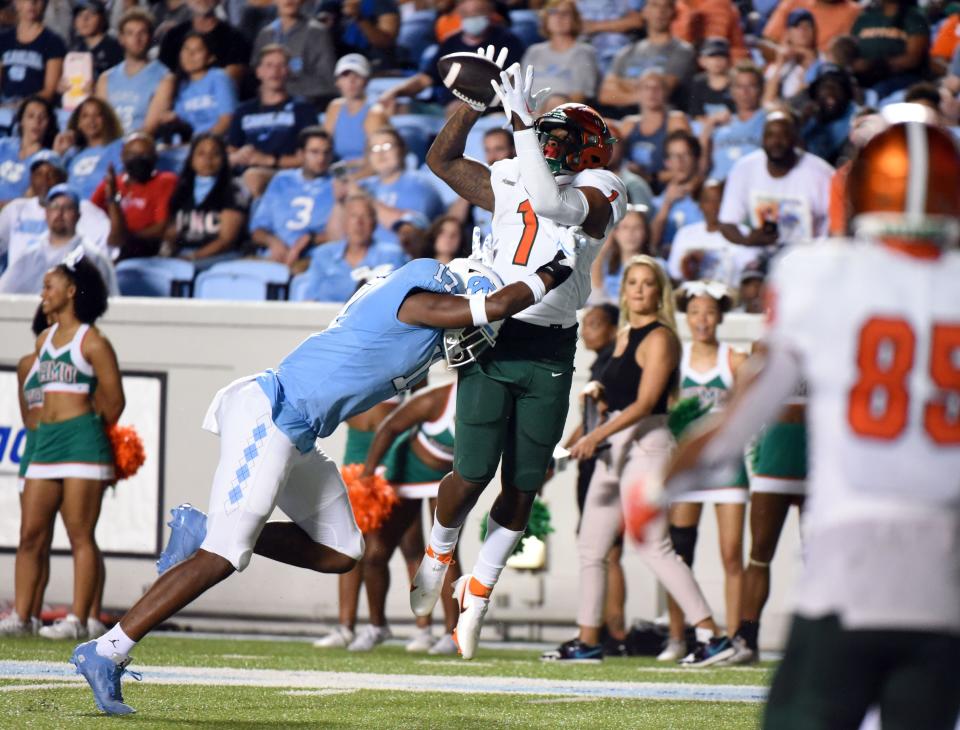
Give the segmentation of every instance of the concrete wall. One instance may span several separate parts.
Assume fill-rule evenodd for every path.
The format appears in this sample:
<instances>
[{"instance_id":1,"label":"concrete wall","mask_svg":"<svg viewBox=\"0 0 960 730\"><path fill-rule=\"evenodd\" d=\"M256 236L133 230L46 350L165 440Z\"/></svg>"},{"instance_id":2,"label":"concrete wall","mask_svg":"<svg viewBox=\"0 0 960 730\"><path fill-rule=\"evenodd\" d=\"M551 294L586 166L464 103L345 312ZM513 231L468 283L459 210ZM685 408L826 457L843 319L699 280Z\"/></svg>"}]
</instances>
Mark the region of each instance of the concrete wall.
<instances>
[{"instance_id":1,"label":"concrete wall","mask_svg":"<svg viewBox=\"0 0 960 730\"><path fill-rule=\"evenodd\" d=\"M235 378L273 366L309 333L325 327L337 310L335 306L281 302L261 303L115 298L101 326L114 345L123 369L166 372L167 376L163 513L186 500L205 508L218 451L217 437L200 430L200 422L215 391ZM549 482L543 495L550 507L556 532L549 537L547 570L538 577L507 570L496 593L497 601L492 614L497 619L573 622L578 592L578 563L574 534L577 518L573 467L566 469ZM318 620L334 619L337 609L337 578L310 573L255 558L243 575L228 580L198 600L191 609L196 612L257 616L282 616ZM798 566L799 544L796 516L790 516L774 566L773 591L764 624L764 643L776 645L782 641L790 589ZM156 577L152 558L108 558L105 606L121 608L130 605ZM11 365L32 347L28 324L37 302L33 297L0 297L0 364ZM701 525L696 572L719 618L724 618L723 586L714 515L707 509ZM628 619L651 618L661 612L663 600L650 573L628 547L625 564L628 581ZM472 565L479 546L479 519L495 496L495 484L490 487L464 529L460 552L466 567ZM721 337L745 349L759 333L758 317L732 314L721 328ZM70 602L72 571L68 555L53 557L48 602ZM389 597L388 615L397 622L410 620L402 559L394 557L395 586ZM12 599L14 559L12 554L0 554L0 600ZM578 353L573 394L583 387L592 355L582 350ZM323 443L324 450L339 459L344 447L343 427ZM566 433L574 428L579 415L573 395ZM451 376L439 365L430 376L435 383ZM366 600L361 600L361 615L366 611Z\"/></svg>"}]
</instances>

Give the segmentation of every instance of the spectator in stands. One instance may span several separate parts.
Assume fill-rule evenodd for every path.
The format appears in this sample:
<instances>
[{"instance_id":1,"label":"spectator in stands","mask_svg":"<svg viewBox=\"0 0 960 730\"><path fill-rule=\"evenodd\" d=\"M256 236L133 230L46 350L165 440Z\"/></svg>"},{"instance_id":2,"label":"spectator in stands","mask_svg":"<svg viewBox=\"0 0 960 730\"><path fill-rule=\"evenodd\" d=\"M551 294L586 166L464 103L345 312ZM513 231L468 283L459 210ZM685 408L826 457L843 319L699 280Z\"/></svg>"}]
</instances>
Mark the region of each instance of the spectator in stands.
<instances>
[{"instance_id":1,"label":"spectator in stands","mask_svg":"<svg viewBox=\"0 0 960 730\"><path fill-rule=\"evenodd\" d=\"M547 40L531 45L525 52L521 64L524 68L531 64L536 70L535 82L537 90L549 87L553 92L565 94L572 101L581 103L596 96L598 77L597 54L592 46L578 41L583 25L575 0L549 0L540 12L540 33Z\"/></svg>"},{"instance_id":2,"label":"spectator in stands","mask_svg":"<svg viewBox=\"0 0 960 730\"><path fill-rule=\"evenodd\" d=\"M308 270L309 282L306 292L306 299L321 301L344 302L370 277L385 274L403 265L407 260L398 245L374 240L373 236L376 224L376 211L373 200L367 196L354 194L348 197L345 203L345 240L326 244L313 250Z\"/></svg>"},{"instance_id":3,"label":"spectator in stands","mask_svg":"<svg viewBox=\"0 0 960 730\"><path fill-rule=\"evenodd\" d=\"M14 127L16 136L0 138L0 208L14 198L22 197L29 186L29 172L33 160L51 148L57 132L57 125L53 108L49 101L38 95L34 95L23 100L20 104L16 114Z\"/></svg>"},{"instance_id":4,"label":"spectator in stands","mask_svg":"<svg viewBox=\"0 0 960 730\"><path fill-rule=\"evenodd\" d=\"M37 243L19 256L0 277L0 293L40 294L43 284L44 274L51 268L62 262L66 256L81 246L84 250L83 257L95 265L103 278L110 296L119 294L115 272L110 259L102 254L95 244L86 240L78 233L77 226L80 215L80 197L66 184L59 184L50 189L44 202L47 230L38 237Z\"/></svg>"},{"instance_id":5,"label":"spectator in stands","mask_svg":"<svg viewBox=\"0 0 960 730\"><path fill-rule=\"evenodd\" d=\"M334 184L328 173L332 158L332 141L329 134L317 125L301 130L298 139L302 164L299 169L280 171L270 182L256 207L250 223L251 237L256 245L265 249L263 254L268 258L298 269L297 263L307 255L312 247L329 240L325 230L335 205Z\"/></svg>"},{"instance_id":6,"label":"spectator in stands","mask_svg":"<svg viewBox=\"0 0 960 730\"><path fill-rule=\"evenodd\" d=\"M644 178L631 169L632 164L628 159L628 146L617 126L608 121L608 129L615 140L612 149L610 161L606 168L620 177L627 189L629 203L638 204L649 207L652 202L653 194L650 186Z\"/></svg>"},{"instance_id":7,"label":"spectator in stands","mask_svg":"<svg viewBox=\"0 0 960 730\"><path fill-rule=\"evenodd\" d=\"M335 157L358 173L365 163L368 137L375 131L388 125L388 118L381 104L367 102L366 89L371 71L369 60L360 54L354 53L342 57L337 61L334 72L336 86L342 95L328 104L323 124L324 128L333 140L333 152Z\"/></svg>"},{"instance_id":8,"label":"spectator in stands","mask_svg":"<svg viewBox=\"0 0 960 730\"><path fill-rule=\"evenodd\" d=\"M103 179L109 165L117 166L120 162L122 143L122 125L113 110L108 103L96 97L89 97L74 110L70 117L65 130L56 137L53 150L66 161L69 182L72 189L84 198L89 198Z\"/></svg>"},{"instance_id":9,"label":"spectator in stands","mask_svg":"<svg viewBox=\"0 0 960 730\"><path fill-rule=\"evenodd\" d=\"M250 45L246 38L237 30L217 17L216 10L220 0L186 0L192 12L192 18L172 28L164 35L160 45L159 60L172 70L180 67L182 47L190 34L198 34L203 37L210 59L208 64L224 70L239 89L247 73L247 65L250 58Z\"/></svg>"},{"instance_id":10,"label":"spectator in stands","mask_svg":"<svg viewBox=\"0 0 960 730\"><path fill-rule=\"evenodd\" d=\"M734 290L739 286L741 275L745 268L757 261L762 252L759 248L730 243L720 231L719 213L723 194L723 183L716 180L707 180L700 191L699 202L702 220L684 225L677 232L671 248L667 268L670 277L678 282L704 279L723 282ZM740 233L747 236L748 228L740 225Z\"/></svg>"},{"instance_id":11,"label":"spectator in stands","mask_svg":"<svg viewBox=\"0 0 960 730\"><path fill-rule=\"evenodd\" d=\"M946 76L941 81L941 111L951 124L956 125L960 120L960 47L955 52Z\"/></svg>"},{"instance_id":12,"label":"spectator in stands","mask_svg":"<svg viewBox=\"0 0 960 730\"><path fill-rule=\"evenodd\" d=\"M43 19L46 3L42 0L15 0L17 23L14 28L0 31L0 104L13 105L34 94L52 102L58 98L58 87L62 72L66 47L61 37L43 25Z\"/></svg>"},{"instance_id":13,"label":"spectator in stands","mask_svg":"<svg viewBox=\"0 0 960 730\"><path fill-rule=\"evenodd\" d=\"M746 267L741 275L738 297L738 303L733 311L751 314L764 314L766 310L765 295L765 268L759 264Z\"/></svg>"},{"instance_id":14,"label":"spectator in stands","mask_svg":"<svg viewBox=\"0 0 960 730\"><path fill-rule=\"evenodd\" d=\"M726 238L733 243L756 246L785 245L827 235L828 229L828 215L829 189L833 168L821 159L798 148L799 136L796 120L790 113L778 110L768 114L764 128L762 149L745 156L735 163L727 179L720 212L721 230ZM751 230L745 236L741 231L740 224L747 224Z\"/></svg>"},{"instance_id":15,"label":"spectator in stands","mask_svg":"<svg viewBox=\"0 0 960 730\"><path fill-rule=\"evenodd\" d=\"M213 65L214 58L205 35L191 31L182 44L176 75L163 83L157 93L157 134L160 138L174 140L177 136L184 142L193 134L208 132L222 135L226 133L237 105L236 91L233 82L224 70Z\"/></svg>"},{"instance_id":16,"label":"spectator in stands","mask_svg":"<svg viewBox=\"0 0 960 730\"><path fill-rule=\"evenodd\" d=\"M246 226L250 196L241 183L231 176L225 143L220 137L206 132L192 139L187 160L171 197L169 207L173 215L165 234L161 255L180 257L194 262L199 269L205 269L217 262L236 257Z\"/></svg>"},{"instance_id":17,"label":"spectator in stands","mask_svg":"<svg viewBox=\"0 0 960 730\"><path fill-rule=\"evenodd\" d=\"M727 42L734 60L739 61L748 57L748 51L745 42L738 5L728 0L678 0L676 7L676 15L671 25L671 34L689 43L699 49L708 38L721 38Z\"/></svg>"},{"instance_id":18,"label":"spectator in stands","mask_svg":"<svg viewBox=\"0 0 960 730\"><path fill-rule=\"evenodd\" d=\"M662 258L666 258L677 231L681 226L703 220L697 200L702 179L700 172L701 145L693 134L684 130L676 130L668 136L665 147L666 151L665 159L666 171L669 175L669 180L663 192L653 200L654 215L650 228L650 247Z\"/></svg>"},{"instance_id":19,"label":"spectator in stands","mask_svg":"<svg viewBox=\"0 0 960 730\"><path fill-rule=\"evenodd\" d=\"M852 164L852 159L856 151L863 147L870 138L884 129L885 123L882 117L871 107L858 108L850 127L848 148L841 157L840 163L831 178L829 208L829 232L831 236L843 236L848 234L850 218L847 190L847 180Z\"/></svg>"},{"instance_id":20,"label":"spectator in stands","mask_svg":"<svg viewBox=\"0 0 960 730\"><path fill-rule=\"evenodd\" d=\"M315 106L316 110L322 112L336 93L333 70L334 62L334 45L329 30L314 18L306 16L303 12L304 0L275 0L278 17L259 31L254 44L254 58L260 61L264 47L280 44L289 55L289 75L286 88L290 95L301 97Z\"/></svg>"},{"instance_id":21,"label":"spectator in stands","mask_svg":"<svg viewBox=\"0 0 960 730\"><path fill-rule=\"evenodd\" d=\"M404 163L407 149L403 139L396 130L388 127L379 130L370 136L368 150L368 163L375 175L360 181L359 185L374 199L378 226L377 237L387 241L397 241L392 229L393 224L408 211L418 212L431 220L444 212L443 204L438 194L427 178L418 172L405 170Z\"/></svg>"},{"instance_id":22,"label":"spectator in stands","mask_svg":"<svg viewBox=\"0 0 960 730\"><path fill-rule=\"evenodd\" d=\"M788 100L803 92L807 86L807 73L818 59L817 44L817 30L814 17L807 9L797 9L788 16L785 40L777 49L775 58L767 67L765 75L765 88L762 102L766 105L774 105L783 100Z\"/></svg>"},{"instance_id":23,"label":"spectator in stands","mask_svg":"<svg viewBox=\"0 0 960 730\"><path fill-rule=\"evenodd\" d=\"M604 302L618 302L624 263L639 254L651 255L649 218L646 206L629 204L627 212L603 245L591 268L592 290L591 299L597 303Z\"/></svg>"},{"instance_id":24,"label":"spectator in stands","mask_svg":"<svg viewBox=\"0 0 960 730\"><path fill-rule=\"evenodd\" d=\"M665 181L663 175L666 138L670 133L679 130L690 130L689 122L683 112L670 109L668 105L668 85L666 77L657 68L651 68L642 73L635 91L640 113L625 117L621 122L621 131L629 149L629 157L634 166L635 171L647 181L655 191L660 189Z\"/></svg>"},{"instance_id":25,"label":"spectator in stands","mask_svg":"<svg viewBox=\"0 0 960 730\"><path fill-rule=\"evenodd\" d=\"M880 100L921 80L928 65L930 34L930 28L923 11L918 8L913 0L882 0L877 3L866 6L854 23L851 33L859 42L860 56L854 63L854 70L862 86L873 88Z\"/></svg>"},{"instance_id":26,"label":"spectator in stands","mask_svg":"<svg viewBox=\"0 0 960 730\"><path fill-rule=\"evenodd\" d=\"M930 51L930 58L931 68L937 76L943 76L948 73L950 64L955 54L960 47L960 3L952 2L944 10L947 16L937 29Z\"/></svg>"},{"instance_id":27,"label":"spectator in stands","mask_svg":"<svg viewBox=\"0 0 960 730\"><path fill-rule=\"evenodd\" d=\"M119 250L119 258L156 256L169 221L169 201L178 178L171 172L156 172L157 155L153 137L138 131L125 139L122 154L122 161L125 172L118 176L111 165L106 175L92 197L94 203L107 212L111 222L109 242L111 247Z\"/></svg>"},{"instance_id":28,"label":"spectator in stands","mask_svg":"<svg viewBox=\"0 0 960 730\"><path fill-rule=\"evenodd\" d=\"M663 75L668 98L679 88L685 85L692 79L695 69L695 51L690 44L671 35L670 25L675 15L675 0L647 0L642 12L647 26L647 38L623 48L615 56L609 72L603 80L599 95L599 102L611 106L629 106L637 103L641 82L645 72L656 69Z\"/></svg>"},{"instance_id":29,"label":"spectator in stands","mask_svg":"<svg viewBox=\"0 0 960 730\"><path fill-rule=\"evenodd\" d=\"M596 49L600 71L606 73L617 52L632 41L635 34L640 32L644 27L643 0L577 0L577 8L583 19L582 31L585 39Z\"/></svg>"},{"instance_id":30,"label":"spectator in stands","mask_svg":"<svg viewBox=\"0 0 960 730\"><path fill-rule=\"evenodd\" d=\"M424 257L434 258L445 264L449 264L454 258L465 257L469 256L471 252L471 243L464 234L464 229L459 220L452 216L442 216L434 221L426 232Z\"/></svg>"},{"instance_id":31,"label":"spectator in stands","mask_svg":"<svg viewBox=\"0 0 960 730\"><path fill-rule=\"evenodd\" d=\"M712 117L715 123L726 123L735 107L730 93L731 71L730 44L725 38L712 37L705 40L699 54L699 64L704 70L693 78L690 87L690 94L687 106L688 114L702 124Z\"/></svg>"},{"instance_id":32,"label":"spectator in stands","mask_svg":"<svg viewBox=\"0 0 960 730\"><path fill-rule=\"evenodd\" d=\"M730 93L734 103L734 113L723 122L722 115L711 115L705 120L701 129L700 139L705 151L704 155L705 169L709 169L709 177L719 180L725 180L734 162L761 147L766 113L760 105L763 82L762 72L750 62L740 62L734 70Z\"/></svg>"},{"instance_id":33,"label":"spectator in stands","mask_svg":"<svg viewBox=\"0 0 960 730\"><path fill-rule=\"evenodd\" d=\"M100 75L123 60L124 54L120 43L108 33L108 21L106 7L101 0L81 0L74 5L74 38L69 50L73 52L86 52L92 55L94 80L98 79Z\"/></svg>"},{"instance_id":34,"label":"spectator in stands","mask_svg":"<svg viewBox=\"0 0 960 730\"><path fill-rule=\"evenodd\" d=\"M521 60L523 53L522 43L510 32L492 22L494 7L491 0L459 0L457 8L462 20L462 30L443 41L438 47L436 58L455 52L474 52L491 44L498 49L506 47L508 51L504 69ZM441 81L434 58L415 75L386 91L379 100L391 114L397 98L414 96L432 87L434 100L443 105L451 103L455 99Z\"/></svg>"},{"instance_id":35,"label":"spectator in stands","mask_svg":"<svg viewBox=\"0 0 960 730\"><path fill-rule=\"evenodd\" d=\"M328 0L321 5L332 26L334 41L337 45L338 56L350 53L359 53L371 59L379 66L389 66L395 55L395 47L400 25L400 13L395 0L345 0L338 2Z\"/></svg>"},{"instance_id":36,"label":"spectator in stands","mask_svg":"<svg viewBox=\"0 0 960 730\"><path fill-rule=\"evenodd\" d=\"M243 170L243 180L254 197L260 197L269 181L277 170L297 167L299 163L297 140L301 130L316 123L316 112L308 102L298 98L291 98L286 89L289 55L281 45L266 45L260 51L256 65L256 75L260 83L257 97L239 105L231 120L228 136L230 167Z\"/></svg>"},{"instance_id":37,"label":"spectator in stands","mask_svg":"<svg viewBox=\"0 0 960 730\"><path fill-rule=\"evenodd\" d=\"M806 10L813 16L814 24L817 29L817 44L819 51L825 52L834 38L843 35L849 34L861 10L861 5L855 0L780 0L763 29L763 36L774 44L779 45L784 42L789 24L788 19L796 10Z\"/></svg>"},{"instance_id":38,"label":"spectator in stands","mask_svg":"<svg viewBox=\"0 0 960 730\"><path fill-rule=\"evenodd\" d=\"M158 89L162 83L172 84L173 80L169 69L157 60L149 60L148 55L153 37L153 20L147 12L137 6L126 11L121 18L119 26L119 41L124 53L122 61L102 74L96 84L96 96L111 105L121 122L124 134L151 127L148 121L150 107Z\"/></svg>"},{"instance_id":39,"label":"spectator in stands","mask_svg":"<svg viewBox=\"0 0 960 730\"><path fill-rule=\"evenodd\" d=\"M179 25L190 21L193 15L187 0L161 0L149 3L149 9L155 20L156 26L156 41L161 44L164 37L170 30Z\"/></svg>"},{"instance_id":40,"label":"spectator in stands","mask_svg":"<svg viewBox=\"0 0 960 730\"><path fill-rule=\"evenodd\" d=\"M819 69L816 77L810 87L810 93L814 106L813 114L805 123L801 133L803 145L807 152L814 154L834 165L847 142L852 121L857 111L857 106L853 100L854 94L853 81L849 74L842 68L833 64L822 64ZM940 100L935 88L931 86L935 101Z\"/></svg>"},{"instance_id":41,"label":"spectator in stands","mask_svg":"<svg viewBox=\"0 0 960 730\"><path fill-rule=\"evenodd\" d=\"M414 211L406 213L394 222L392 230L396 236L397 244L408 259L421 258L426 255L425 250L426 245L425 234L431 223L424 215Z\"/></svg>"},{"instance_id":42,"label":"spectator in stands","mask_svg":"<svg viewBox=\"0 0 960 730\"><path fill-rule=\"evenodd\" d=\"M35 157L30 165L30 183L28 196L11 200L0 212L0 256L7 254L7 266L11 266L25 252L38 245L40 236L47 231L46 212L43 203L49 190L54 186L66 182L67 176L61 160L54 153L46 152ZM109 220L103 212L89 200L80 199L80 218L76 229L84 240L95 245L104 255L109 256L107 241L110 227Z\"/></svg>"}]
</instances>

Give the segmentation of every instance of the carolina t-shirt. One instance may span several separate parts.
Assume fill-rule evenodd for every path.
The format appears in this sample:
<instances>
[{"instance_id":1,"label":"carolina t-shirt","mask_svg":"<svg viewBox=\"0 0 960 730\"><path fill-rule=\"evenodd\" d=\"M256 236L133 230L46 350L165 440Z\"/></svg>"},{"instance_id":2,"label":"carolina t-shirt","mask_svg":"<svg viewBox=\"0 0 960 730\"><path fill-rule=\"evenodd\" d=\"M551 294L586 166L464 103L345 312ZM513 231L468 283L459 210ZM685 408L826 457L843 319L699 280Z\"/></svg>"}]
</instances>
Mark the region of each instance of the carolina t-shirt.
<instances>
[{"instance_id":1,"label":"carolina t-shirt","mask_svg":"<svg viewBox=\"0 0 960 730\"><path fill-rule=\"evenodd\" d=\"M179 118L190 124L195 135L208 131L215 125L222 114L233 112L237 105L236 94L233 83L229 76L220 68L209 68L203 78L193 81L186 81L179 88L173 109Z\"/></svg>"},{"instance_id":2,"label":"carolina t-shirt","mask_svg":"<svg viewBox=\"0 0 960 730\"><path fill-rule=\"evenodd\" d=\"M43 89L46 62L53 59L64 58L66 51L66 47L62 39L55 33L45 28L41 32L32 42L25 44L18 42L15 28L0 33L0 95L0 99L7 100L20 99L39 92Z\"/></svg>"},{"instance_id":3,"label":"carolina t-shirt","mask_svg":"<svg viewBox=\"0 0 960 730\"><path fill-rule=\"evenodd\" d=\"M278 104L264 105L256 98L240 104L233 115L227 138L229 145L239 148L249 144L264 153L278 156L294 154L297 149L297 138L300 131L305 127L316 123L316 114L311 105L299 99L288 99Z\"/></svg>"}]
</instances>

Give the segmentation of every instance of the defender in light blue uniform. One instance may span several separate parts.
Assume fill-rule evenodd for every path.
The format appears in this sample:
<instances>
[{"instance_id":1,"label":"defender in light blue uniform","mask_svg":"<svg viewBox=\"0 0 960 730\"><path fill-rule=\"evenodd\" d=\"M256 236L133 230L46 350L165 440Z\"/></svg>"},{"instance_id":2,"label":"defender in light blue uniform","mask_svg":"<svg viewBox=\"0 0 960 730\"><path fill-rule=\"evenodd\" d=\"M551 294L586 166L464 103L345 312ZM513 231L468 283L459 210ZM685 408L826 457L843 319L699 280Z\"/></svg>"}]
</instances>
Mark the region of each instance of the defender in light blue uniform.
<instances>
[{"instance_id":1,"label":"defender in light blue uniform","mask_svg":"<svg viewBox=\"0 0 960 730\"><path fill-rule=\"evenodd\" d=\"M166 549L160 563L171 566L114 628L98 639L76 646L71 661L90 684L98 707L108 714L128 714L135 711L123 702L120 683L134 645L158 624L235 571L244 570L253 551L280 562L328 573L343 573L353 568L365 549L338 467L317 447L316 440L329 435L345 419L422 380L431 364L442 357L444 329L487 330L486 319L502 319L541 299L546 289L562 284L572 271L562 252L527 278L499 289L496 275L475 262L458 258L448 267L433 259L415 259L387 277L370 282L354 295L327 329L307 338L273 370L238 380L216 394L203 427L222 436L203 542L176 534L170 538L180 554L174 556ZM266 523L277 506L293 521Z\"/></svg>"}]
</instances>

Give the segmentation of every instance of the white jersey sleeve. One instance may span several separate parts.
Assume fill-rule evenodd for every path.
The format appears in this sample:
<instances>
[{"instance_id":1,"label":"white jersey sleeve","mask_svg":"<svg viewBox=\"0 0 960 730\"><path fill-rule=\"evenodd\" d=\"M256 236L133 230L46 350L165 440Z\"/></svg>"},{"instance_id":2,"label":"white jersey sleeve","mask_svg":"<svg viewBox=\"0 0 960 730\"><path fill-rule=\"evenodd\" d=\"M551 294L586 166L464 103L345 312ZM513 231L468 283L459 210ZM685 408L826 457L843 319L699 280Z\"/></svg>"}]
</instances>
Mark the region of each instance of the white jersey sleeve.
<instances>
[{"instance_id":1,"label":"white jersey sleeve","mask_svg":"<svg viewBox=\"0 0 960 730\"><path fill-rule=\"evenodd\" d=\"M618 175L604 169L589 169L575 175L571 184L575 187L581 188L590 187L598 189L610 202L612 210L606 233L610 232L626 214L628 201L628 195L625 185Z\"/></svg>"}]
</instances>

